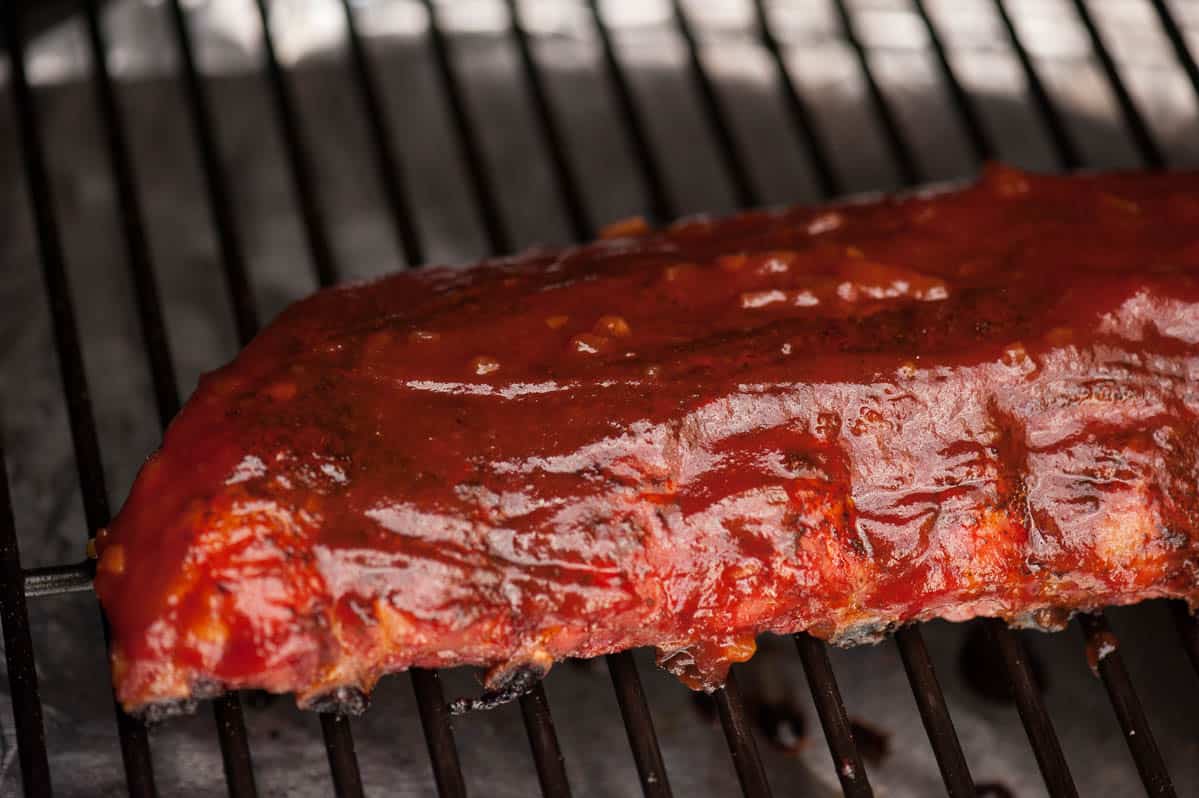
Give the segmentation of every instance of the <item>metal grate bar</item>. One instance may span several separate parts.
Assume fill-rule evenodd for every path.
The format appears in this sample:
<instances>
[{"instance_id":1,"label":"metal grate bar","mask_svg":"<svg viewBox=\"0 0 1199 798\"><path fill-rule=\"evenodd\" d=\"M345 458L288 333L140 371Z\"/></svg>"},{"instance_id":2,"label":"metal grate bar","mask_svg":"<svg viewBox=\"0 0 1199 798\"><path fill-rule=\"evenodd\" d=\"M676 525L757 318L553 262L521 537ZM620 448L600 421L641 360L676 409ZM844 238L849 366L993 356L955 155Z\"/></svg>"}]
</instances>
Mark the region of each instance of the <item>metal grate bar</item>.
<instances>
[{"instance_id":1,"label":"metal grate bar","mask_svg":"<svg viewBox=\"0 0 1199 798\"><path fill-rule=\"evenodd\" d=\"M632 652L624 651L608 655L606 659L642 786L643 793L646 798L671 798L672 794L651 716Z\"/></svg>"},{"instance_id":2,"label":"metal grate bar","mask_svg":"<svg viewBox=\"0 0 1199 798\"><path fill-rule=\"evenodd\" d=\"M1160 19L1163 29L1175 52L1177 59L1187 75L1197 95L1199 95L1199 65L1189 47L1182 31L1168 5L1168 0L1150 0Z\"/></svg>"},{"instance_id":3,"label":"metal grate bar","mask_svg":"<svg viewBox=\"0 0 1199 798\"><path fill-rule=\"evenodd\" d=\"M847 798L867 798L873 794L861 756L854 742L849 722L825 646L822 642L806 633L798 633L794 638L807 678L811 686L813 697L843 791Z\"/></svg>"},{"instance_id":4,"label":"metal grate bar","mask_svg":"<svg viewBox=\"0 0 1199 798\"><path fill-rule=\"evenodd\" d=\"M1055 732L1034 682L1022 648L1012 632L1000 622L987 628L1007 653L1016 652L1020 655L1003 656L1015 692L1021 717L1050 791L1054 796L1074 794L1074 787ZM913 185L921 180L921 171L884 96L872 89L871 94L875 109L906 183ZM993 156L992 144L963 89L964 103L954 103L968 131L976 126L981 135L969 135L970 142L978 159L983 160ZM952 744L938 749L938 744L946 744L945 738L929 729L929 734L944 775L943 754L959 759L963 772L966 766L952 725L947 715L940 720L954 736ZM909 675L920 668L920 652L916 649L924 647L906 636L897 640ZM865 70L870 69L866 53L853 34L852 21L842 0L837 1L844 28ZM944 76L951 85L961 87L947 56L942 52L938 59ZM939 38L921 4L918 10L927 26L931 41L938 44ZM921 702L921 684L912 678L913 695ZM922 715L936 711L935 703L920 707ZM1015 46L1023 50L1023 45L1010 27ZM1035 73L1029 71L1029 83L1040 85ZM946 784L952 793L955 788L946 774ZM1044 94L1045 107L1052 111L1053 106ZM872 79L867 73L867 84L877 86ZM955 780L964 774L956 771Z\"/></svg>"},{"instance_id":5,"label":"metal grate bar","mask_svg":"<svg viewBox=\"0 0 1199 798\"><path fill-rule=\"evenodd\" d=\"M466 788L453 735L451 722L438 671L412 668L410 673L435 779L441 798L465 798Z\"/></svg>"},{"instance_id":6,"label":"metal grate bar","mask_svg":"<svg viewBox=\"0 0 1199 798\"><path fill-rule=\"evenodd\" d=\"M423 264L425 257L423 244L415 224L411 205L404 187L404 178L401 164L391 149L393 139L369 57L358 28L351 0L343 0L342 4L347 26L347 34L355 81L358 86L373 148L382 190L389 207L399 247L408 267L417 267ZM436 784L441 798L458 798L467 795L450 718L437 671L411 668L410 677L416 699Z\"/></svg>"},{"instance_id":7,"label":"metal grate bar","mask_svg":"<svg viewBox=\"0 0 1199 798\"><path fill-rule=\"evenodd\" d=\"M720 691L717 696L727 741L746 794L766 794L749 792L759 784L768 791L764 775L759 779L753 774L762 770L756 747L737 737L744 726L745 711L739 692L735 689L731 691ZM612 54L608 67L615 83L624 82L622 66L615 57L610 34L596 5L593 1L591 7L594 22L606 50ZM640 153L639 161L643 166L648 165L650 171L643 174L650 183L652 177L661 174L653 150L647 146ZM827 681L820 686L809 677L813 692L831 686L831 695L835 696L837 708L844 717L844 708L840 706L839 693L830 669L827 673ZM625 127L631 137L639 136L639 119L634 115L622 117ZM676 214L669 200L663 195L656 200L661 204L660 210L664 219L673 218ZM843 728L846 736L840 742L841 746L853 751L856 758L860 762L846 723ZM756 193L742 170L740 182L749 190L748 205L756 202ZM707 108L710 113L709 121L719 125L722 110L717 106ZM726 158L726 163L740 170L745 168L735 156L731 163ZM825 711L818 700L818 711ZM702 71L702 62L694 62ZM814 640L816 647L823 645ZM684 19L679 14L676 19Z\"/></svg>"},{"instance_id":8,"label":"metal grate bar","mask_svg":"<svg viewBox=\"0 0 1199 798\"><path fill-rule=\"evenodd\" d=\"M928 653L918 629L913 627L897 633L897 641L915 698L946 785L950 795L973 795L973 782ZM913 179L918 179L919 170L911 153L881 92L871 96L896 158L901 160L901 172ZM778 43L772 33L761 0L757 4L757 20L760 36L776 61L781 75L787 73ZM826 189L826 196L838 187L826 149L819 139L808 140L809 151L815 163L823 164L827 176L820 180ZM826 728L848 733L848 722L841 723L837 715L844 716L844 709L829 706L830 717L821 716ZM840 751L834 750L830 739L830 748L839 771L843 768L846 750L856 750L850 737L848 747L843 739L837 744ZM794 86L788 81L784 96L795 93ZM869 65L863 52L859 61L868 72ZM848 36L853 36L851 23L847 21L844 28ZM824 673L820 663L815 663L812 673ZM834 695L839 695L834 682L829 685ZM799 125L801 129L813 127L809 121ZM859 756L857 767L864 774ZM801 102L797 94L794 102Z\"/></svg>"},{"instance_id":9,"label":"metal grate bar","mask_svg":"<svg viewBox=\"0 0 1199 798\"><path fill-rule=\"evenodd\" d=\"M929 35L931 44L936 54L941 76L949 88L955 109L965 129L974 157L982 163L997 157L997 151L985 127L969 93L965 91L950 61L931 17L928 13L923 0L911 0Z\"/></svg>"},{"instance_id":10,"label":"metal grate bar","mask_svg":"<svg viewBox=\"0 0 1199 798\"><path fill-rule=\"evenodd\" d=\"M10 73L26 181L33 211L45 285L51 313L61 376L89 533L102 527L109 519L108 502L94 421L92 414L78 332L38 122L36 104L25 73L21 20L13 3L4 3L3 27L10 60ZM128 789L132 796L155 796L156 790L146 727L116 705L115 710ZM107 643L108 630L105 622L104 631Z\"/></svg>"},{"instance_id":11,"label":"metal grate bar","mask_svg":"<svg viewBox=\"0 0 1199 798\"><path fill-rule=\"evenodd\" d=\"M1135 144L1138 155L1146 166L1158 169L1166 167L1166 159L1149 126L1138 108L1085 3L1080 0L1075 0L1075 7L1103 69L1107 81L1116 97L1120 112ZM1056 115L1056 111L1050 103L1045 113ZM1166 19L1170 19L1169 12L1165 9ZM1183 54L1187 52L1183 43ZM1195 87L1199 92L1199 83Z\"/></svg>"},{"instance_id":12,"label":"metal grate bar","mask_svg":"<svg viewBox=\"0 0 1199 798\"><path fill-rule=\"evenodd\" d=\"M771 792L764 768L756 747L751 726L748 721L734 674L731 669L724 686L715 692L714 697L726 739L744 795L748 798L769 798Z\"/></svg>"},{"instance_id":13,"label":"metal grate bar","mask_svg":"<svg viewBox=\"0 0 1199 798\"><path fill-rule=\"evenodd\" d=\"M1118 652L1118 642L1101 614L1080 616L1080 624L1088 650L1088 656L1109 646L1114 649L1097 669L1104 683L1118 718L1126 733L1125 737L1143 783L1150 795L1174 795L1173 787L1138 697ZM1142 158L1147 165L1158 167L1165 166L1162 153L1125 87L1114 62L1104 45L1084 3L1076 1L1076 7L1118 100L1122 112ZM1060 117L1051 101L1042 108L1042 115L1050 126L1060 125ZM1075 153L1058 146L1058 157L1063 166L1069 168Z\"/></svg>"},{"instance_id":14,"label":"metal grate bar","mask_svg":"<svg viewBox=\"0 0 1199 798\"><path fill-rule=\"evenodd\" d=\"M841 781L847 796L872 795L861 759L849 729L847 717L823 643L805 634L796 635L797 645L805 662L805 670ZM747 168L736 151L723 110L718 102L709 102L704 105L709 124L714 131L724 130L725 134L716 133L725 145L722 155L730 178L744 205L758 205L757 192L749 178ZM689 28L679 0L674 0L675 20L688 44L692 67L700 84L708 86L705 96L715 99L716 95L698 54L695 37ZM744 709L734 705L740 702L739 694L735 691L722 693L721 701L729 702L731 709L743 715ZM754 749L744 753L758 756ZM808 668L808 660L818 664ZM818 666L822 658L824 667ZM726 738L730 728L726 725Z\"/></svg>"},{"instance_id":15,"label":"metal grate bar","mask_svg":"<svg viewBox=\"0 0 1199 798\"><path fill-rule=\"evenodd\" d=\"M1199 97L1199 65L1189 47L1182 31L1169 7L1167 0L1151 0L1162 26L1179 62L1186 74L1197 97ZM1194 669L1199 673L1199 620L1189 610L1184 602L1174 601L1171 608L1182 642Z\"/></svg>"},{"instance_id":16,"label":"metal grate bar","mask_svg":"<svg viewBox=\"0 0 1199 798\"><path fill-rule=\"evenodd\" d=\"M571 791L565 768L565 761L560 749L543 684L539 681L530 692L521 697L519 703L535 761L542 794L562 798L570 798Z\"/></svg>"},{"instance_id":17,"label":"metal grate bar","mask_svg":"<svg viewBox=\"0 0 1199 798\"><path fill-rule=\"evenodd\" d=\"M26 598L70 593L91 591L94 569L94 562L90 560L75 564L50 566L23 570L25 592Z\"/></svg>"},{"instance_id":18,"label":"metal grate bar","mask_svg":"<svg viewBox=\"0 0 1199 798\"><path fill-rule=\"evenodd\" d=\"M466 110L461 82L452 62L449 43L438 21L434 0L424 0L429 17L429 34L444 96L449 103L461 154L468 166L468 174L477 210L483 223L493 256L504 254L510 249L510 239L500 217L491 182L482 159L478 136ZM543 686L539 683L529 693L521 697L519 701L543 793L548 796L570 795L564 763Z\"/></svg>"},{"instance_id":19,"label":"metal grate bar","mask_svg":"<svg viewBox=\"0 0 1199 798\"><path fill-rule=\"evenodd\" d=\"M489 248L493 254L502 255L511 252L511 242L504 225L492 181L488 172L452 59L449 43L439 23L435 0L422 0L429 18L429 39L442 94L447 100L460 158L465 163L480 219Z\"/></svg>"},{"instance_id":20,"label":"metal grate bar","mask_svg":"<svg viewBox=\"0 0 1199 798\"><path fill-rule=\"evenodd\" d=\"M930 658L919 630L915 626L897 632L896 638L914 696L949 794L953 796L970 796L974 794L973 781ZM802 102L789 79L777 40L773 35L761 0L756 1L758 32L765 47L770 50L786 83L784 98L791 97L803 114ZM806 140L813 162L821 165L820 181L827 197L838 190L839 185L823 142L817 138ZM814 127L805 117L796 125L803 131L815 133ZM897 154L908 150L897 128L893 139L900 145ZM834 761L839 758L834 751ZM885 111L884 118L891 118Z\"/></svg>"},{"instance_id":21,"label":"metal grate bar","mask_svg":"<svg viewBox=\"0 0 1199 798\"><path fill-rule=\"evenodd\" d=\"M1021 65L1030 94L1049 135L1054 148L1063 166L1068 170L1077 169L1081 163L1079 152L1063 121L1057 112L1052 100L1041 79L1036 65L1021 38L1013 20L1007 10L1004 0L994 0L996 11L1006 32L1009 44Z\"/></svg>"},{"instance_id":22,"label":"metal grate bar","mask_svg":"<svg viewBox=\"0 0 1199 798\"><path fill-rule=\"evenodd\" d=\"M846 42L853 52L863 76L873 109L880 123L887 145L898 168L901 179L906 184L911 185L921 182L921 171L915 154L902 134L898 120L878 83L866 49L857 34L855 23L844 0L835 0L834 6L839 24Z\"/></svg>"},{"instance_id":23,"label":"metal grate bar","mask_svg":"<svg viewBox=\"0 0 1199 798\"><path fill-rule=\"evenodd\" d=\"M867 52L856 33L856 26L844 0L835 0L834 5L843 36L855 55L868 90L871 107L881 128L889 150L905 186L917 186L925 177L914 152L903 132L899 120L877 81Z\"/></svg>"},{"instance_id":24,"label":"metal grate bar","mask_svg":"<svg viewBox=\"0 0 1199 798\"><path fill-rule=\"evenodd\" d=\"M209 210L218 244L225 281L231 302L238 340L244 346L252 339L258 328L258 315L249 282L241 235L235 221L228 184L222 163L206 90L198 72L186 16L181 0L172 0L167 5L180 58L181 74L194 136L205 181Z\"/></svg>"},{"instance_id":25,"label":"metal grate bar","mask_svg":"<svg viewBox=\"0 0 1199 798\"><path fill-rule=\"evenodd\" d=\"M382 189L389 206L399 246L408 267L418 267L424 263L424 249L405 188L402 168L391 148L393 140L369 58L357 25L351 0L343 0L342 4L345 17L354 75L367 121ZM410 674L438 792L444 798L454 798L467 795L451 722L439 676L436 671L411 668Z\"/></svg>"},{"instance_id":26,"label":"metal grate bar","mask_svg":"<svg viewBox=\"0 0 1199 798\"><path fill-rule=\"evenodd\" d=\"M249 798L257 794L253 768L241 702L237 693L228 693L213 700L213 710L217 728L227 789L230 796Z\"/></svg>"},{"instance_id":27,"label":"metal grate bar","mask_svg":"<svg viewBox=\"0 0 1199 798\"><path fill-rule=\"evenodd\" d=\"M1165 158L1143 117L1138 110L1132 96L1121 77L1119 68L1109 50L1084 0L1074 0L1074 6L1078 16L1085 28L1096 56L1108 81L1112 88L1130 134L1143 159L1149 167L1157 169L1164 168Z\"/></svg>"},{"instance_id":28,"label":"metal grate bar","mask_svg":"<svg viewBox=\"0 0 1199 798\"><path fill-rule=\"evenodd\" d=\"M589 3L595 30L602 46L609 78L616 89L625 130L636 151L639 170L649 195L651 211L660 224L677 215L663 184L658 160L644 133L644 127L634 102L621 64L617 57L610 32L595 1ZM745 795L769 795L769 790L756 747L748 734L744 708L738 691L718 691L717 698L727 742ZM629 724L626 714L626 726L642 778L643 789L647 795L670 794L659 749L648 710L642 694L639 703L643 707L644 723ZM643 763L654 766L661 772L660 787L652 785ZM609 656L610 669L616 661L618 666L613 669L614 679L621 665L614 658L629 656L629 666L636 675L631 656L627 653ZM633 737L635 729L641 737L648 737L652 747L640 749ZM619 683L617 689L622 711L626 713L626 704ZM747 199L752 203L754 191L746 178L743 182L750 195ZM701 62L697 59L693 62L700 70L699 75L706 81ZM735 157L730 166L739 170L743 168ZM676 18L685 22L680 9L675 9L680 12ZM635 685L637 694L641 694L639 681ZM720 112L719 107L708 110Z\"/></svg>"},{"instance_id":29,"label":"metal grate bar","mask_svg":"<svg viewBox=\"0 0 1199 798\"><path fill-rule=\"evenodd\" d=\"M575 240L586 243L593 235L594 226L586 209L579 181L566 156L564 142L535 57L528 34L522 25L516 0L507 0L513 37L518 49L524 73L532 94L539 128L551 157L552 172L567 213ZM644 792L648 796L671 794L648 706L645 700L635 663L629 651L608 656L609 668Z\"/></svg>"},{"instance_id":30,"label":"metal grate bar","mask_svg":"<svg viewBox=\"0 0 1199 798\"><path fill-rule=\"evenodd\" d=\"M195 135L205 176L209 204L221 251L227 286L233 307L239 341L244 347L257 332L257 311L251 291L239 233L232 216L227 182L217 146L206 94L196 66L185 12L178 0L171 0L170 8L177 44L180 50L184 83ZM322 714L322 728L336 788L346 795L361 794L361 782L353 752L353 745L348 724L327 723ZM230 705L217 703L218 720L229 720ZM358 793L352 792L354 784L358 784ZM224 742L222 738L222 751L227 757Z\"/></svg>"},{"instance_id":31,"label":"metal grate bar","mask_svg":"<svg viewBox=\"0 0 1199 798\"><path fill-rule=\"evenodd\" d=\"M123 765L125 770L127 786L129 795L139 798L148 798L158 794L154 778L147 728L141 720L133 717L117 706L116 711L118 732L121 743ZM104 622L103 630L107 644L108 626Z\"/></svg>"},{"instance_id":32,"label":"metal grate bar","mask_svg":"<svg viewBox=\"0 0 1199 798\"><path fill-rule=\"evenodd\" d=\"M348 718L341 714L326 712L320 712L320 721L335 792L337 798L363 798L364 792L355 751L351 727Z\"/></svg>"},{"instance_id":33,"label":"metal grate bar","mask_svg":"<svg viewBox=\"0 0 1199 798\"><path fill-rule=\"evenodd\" d=\"M5 454L0 444L0 619L2 623L10 698L12 706L24 794L29 798L52 795L51 780L33 646L21 572L19 548L9 489Z\"/></svg>"},{"instance_id":34,"label":"metal grate bar","mask_svg":"<svg viewBox=\"0 0 1199 798\"><path fill-rule=\"evenodd\" d=\"M929 36L929 42L938 63L939 69L949 91L972 148L981 161L993 158L996 151L995 147L972 98L962 85L950 61L948 53L933 21L927 10L924 0L912 0L913 6L920 18Z\"/></svg>"},{"instance_id":35,"label":"metal grate bar","mask_svg":"<svg viewBox=\"0 0 1199 798\"><path fill-rule=\"evenodd\" d=\"M52 195L52 189L37 118L37 106L25 74L21 21L13 10L14 4L5 2L6 12L4 22L12 75L12 89L17 115L23 166L34 217L45 285L54 326L55 342L59 352L59 365L68 412L71 436L75 449L83 503L89 535L106 525L110 516L105 481L88 391L78 331Z\"/></svg>"},{"instance_id":36,"label":"metal grate bar","mask_svg":"<svg viewBox=\"0 0 1199 798\"><path fill-rule=\"evenodd\" d=\"M130 155L123 120L108 70L104 37L95 0L86 0L84 7L87 32L93 58L93 72L98 103L106 132L111 171L116 185L124 239L138 303L138 313L153 382L160 423L164 429L179 409L176 378L163 320L162 308L145 233L144 216L136 191L133 164ZM229 794L236 796L255 796L256 790L251 759L241 706L237 694L228 694L214 701L213 707Z\"/></svg>"},{"instance_id":37,"label":"metal grate bar","mask_svg":"<svg viewBox=\"0 0 1199 798\"><path fill-rule=\"evenodd\" d=\"M1176 794L1169 775L1119 652L1119 645L1102 613L1078 615L1078 619L1087 647L1088 656L1101 676L1148 795L1153 796L1172 796Z\"/></svg>"},{"instance_id":38,"label":"metal grate bar","mask_svg":"<svg viewBox=\"0 0 1199 798\"><path fill-rule=\"evenodd\" d=\"M1185 651L1195 671L1199 674L1199 620L1189 610L1185 602L1177 601L1171 603L1171 610Z\"/></svg>"},{"instance_id":39,"label":"metal grate bar","mask_svg":"<svg viewBox=\"0 0 1199 798\"><path fill-rule=\"evenodd\" d=\"M685 11L682 0L672 0L673 19L679 34L685 43L690 73L710 128L715 137L726 174L734 193L734 199L738 207L747 208L759 204L759 196L750 176L750 172L735 139L718 93L703 63L698 40Z\"/></svg>"},{"instance_id":40,"label":"metal grate bar","mask_svg":"<svg viewBox=\"0 0 1199 798\"><path fill-rule=\"evenodd\" d=\"M652 150L645 123L627 78L620 64L611 34L602 17L597 0L587 0L593 29L601 48L605 70L620 116L623 121L629 146L636 161L648 202L649 215L654 224L663 224L673 216L669 194L660 168Z\"/></svg>"},{"instance_id":41,"label":"metal grate bar","mask_svg":"<svg viewBox=\"0 0 1199 798\"><path fill-rule=\"evenodd\" d=\"M754 0L755 26L759 43L769 54L775 66L781 99L799 139L807 150L808 161L814 170L821 193L829 197L841 194L843 190L841 183L832 167L832 162L823 136L815 124L814 117L796 86L788 69L781 44L776 36L770 23L764 0Z\"/></svg>"},{"instance_id":42,"label":"metal grate bar","mask_svg":"<svg viewBox=\"0 0 1199 798\"><path fill-rule=\"evenodd\" d=\"M420 266L425 260L423 248L415 224L410 201L403 187L404 183L403 171L391 147L393 139L367 52L358 28L351 0L342 0L353 72L367 121L371 144L373 148L382 192L390 210L392 223L400 249L408 266Z\"/></svg>"},{"instance_id":43,"label":"metal grate bar","mask_svg":"<svg viewBox=\"0 0 1199 798\"><path fill-rule=\"evenodd\" d=\"M262 29L266 73L275 111L313 265L320 285L327 288L338 282L338 270L329 241L324 216L317 197L311 160L303 135L288 81L276 53L271 27L268 0L257 0L256 4ZM348 718L338 713L320 712L321 726L335 789L338 795L356 798L364 795L358 761L354 749L351 725Z\"/></svg>"},{"instance_id":44,"label":"metal grate bar","mask_svg":"<svg viewBox=\"0 0 1199 798\"><path fill-rule=\"evenodd\" d=\"M167 338L159 293L145 232L144 216L135 186L134 169L130 154L124 122L112 83L107 61L107 49L96 0L84 0L84 13L87 34L92 57L94 86L97 104L104 124L111 171L121 210L120 217L129 265L135 286L139 321L151 372L156 404L161 425L165 427L179 410L176 374Z\"/></svg>"},{"instance_id":45,"label":"metal grate bar","mask_svg":"<svg viewBox=\"0 0 1199 798\"><path fill-rule=\"evenodd\" d=\"M1038 687L1034 680L1023 645L1011 630L1000 619L988 619L983 622L994 647L998 650L1008 675L1019 713L1031 742L1040 769L1050 795L1054 798L1076 798L1078 794Z\"/></svg>"},{"instance_id":46,"label":"metal grate bar","mask_svg":"<svg viewBox=\"0 0 1199 798\"><path fill-rule=\"evenodd\" d=\"M969 798L975 795L975 787L943 694L930 657L918 626L909 626L898 631L895 637L908 678L928 737L930 741L949 795L953 798Z\"/></svg>"},{"instance_id":47,"label":"metal grate bar","mask_svg":"<svg viewBox=\"0 0 1199 798\"><path fill-rule=\"evenodd\" d=\"M317 195L311 158L301 130L289 84L278 59L271 30L269 0L255 0L262 29L265 68L291 177L312 262L321 286L330 286L339 281L323 213Z\"/></svg>"},{"instance_id":48,"label":"metal grate bar","mask_svg":"<svg viewBox=\"0 0 1199 798\"><path fill-rule=\"evenodd\" d=\"M522 22L517 0L506 0L512 35L517 48L525 81L528 87L534 111L551 164L558 192L561 197L573 237L578 241L584 242L592 238L594 233L576 175L567 155L563 136L540 71L535 61L529 36Z\"/></svg>"}]
</instances>

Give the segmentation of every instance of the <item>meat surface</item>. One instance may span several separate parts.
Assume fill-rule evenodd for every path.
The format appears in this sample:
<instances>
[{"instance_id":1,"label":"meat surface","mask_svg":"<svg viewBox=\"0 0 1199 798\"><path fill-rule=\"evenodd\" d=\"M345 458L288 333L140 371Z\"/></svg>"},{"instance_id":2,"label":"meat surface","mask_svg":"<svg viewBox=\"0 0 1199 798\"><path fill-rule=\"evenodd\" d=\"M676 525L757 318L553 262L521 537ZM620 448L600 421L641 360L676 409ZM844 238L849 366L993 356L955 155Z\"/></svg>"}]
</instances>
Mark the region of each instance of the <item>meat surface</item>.
<instances>
[{"instance_id":1,"label":"meat surface","mask_svg":"<svg viewBox=\"0 0 1199 798\"><path fill-rule=\"evenodd\" d=\"M617 236L580 248L529 253L464 269L429 268L318 293L288 309L231 364L207 375L142 470L124 507L99 538L96 588L111 623L113 671L119 698L131 710L237 687L296 693L302 706L347 689L368 692L382 674L414 666L487 665L490 687L567 658L650 645L693 688L718 686L731 663L751 657L758 633L806 631L840 645L877 640L901 623L995 615L1017 625L1060 626L1072 611L1168 596L1199 604L1199 382L1199 174L1043 177L992 166L977 184L960 191L683 221L659 233L624 224Z\"/></svg>"}]
</instances>

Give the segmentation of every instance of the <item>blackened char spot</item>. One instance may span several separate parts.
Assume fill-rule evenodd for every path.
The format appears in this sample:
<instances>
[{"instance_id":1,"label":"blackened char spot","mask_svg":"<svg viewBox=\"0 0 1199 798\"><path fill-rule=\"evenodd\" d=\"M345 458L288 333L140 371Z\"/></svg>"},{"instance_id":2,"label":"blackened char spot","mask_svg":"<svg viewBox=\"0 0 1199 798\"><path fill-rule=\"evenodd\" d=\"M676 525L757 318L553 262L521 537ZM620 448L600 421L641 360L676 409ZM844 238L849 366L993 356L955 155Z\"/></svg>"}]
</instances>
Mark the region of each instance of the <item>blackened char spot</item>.
<instances>
[{"instance_id":1,"label":"blackened char spot","mask_svg":"<svg viewBox=\"0 0 1199 798\"><path fill-rule=\"evenodd\" d=\"M153 725L174 717L194 713L200 701L216 698L224 693L224 686L215 680L203 678L193 680L190 686L190 696L186 699L156 702L148 705L133 713L149 725Z\"/></svg>"},{"instance_id":2,"label":"blackened char spot","mask_svg":"<svg viewBox=\"0 0 1199 798\"><path fill-rule=\"evenodd\" d=\"M981 782L976 785L976 793L977 798L1014 798L1014 792L1001 782L994 781L990 782Z\"/></svg>"},{"instance_id":3,"label":"blackened char spot","mask_svg":"<svg viewBox=\"0 0 1199 798\"><path fill-rule=\"evenodd\" d=\"M459 715L474 711L488 710L520 698L529 693L546 674L546 670L535 665L526 665L513 670L496 688L487 690L475 698L458 698L449 704L450 714Z\"/></svg>"},{"instance_id":4,"label":"blackened char spot","mask_svg":"<svg viewBox=\"0 0 1199 798\"><path fill-rule=\"evenodd\" d=\"M171 718L194 713L198 705L198 701L191 699L181 699L177 700L161 701L147 705L132 713L150 727Z\"/></svg>"},{"instance_id":5,"label":"blackened char spot","mask_svg":"<svg viewBox=\"0 0 1199 798\"><path fill-rule=\"evenodd\" d=\"M341 686L315 697L307 704L306 708L320 713L335 713L345 715L362 715L369 706L369 696L359 688L351 686Z\"/></svg>"}]
</instances>

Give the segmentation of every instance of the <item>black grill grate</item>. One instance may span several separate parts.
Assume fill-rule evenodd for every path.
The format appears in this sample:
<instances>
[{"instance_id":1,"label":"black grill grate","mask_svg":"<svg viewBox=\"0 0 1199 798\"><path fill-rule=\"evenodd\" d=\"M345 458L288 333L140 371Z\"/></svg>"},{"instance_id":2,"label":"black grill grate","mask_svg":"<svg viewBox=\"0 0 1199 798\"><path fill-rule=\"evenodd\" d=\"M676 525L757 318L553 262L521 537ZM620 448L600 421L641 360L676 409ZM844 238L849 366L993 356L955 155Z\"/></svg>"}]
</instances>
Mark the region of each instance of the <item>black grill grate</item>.
<instances>
[{"instance_id":1,"label":"black grill grate","mask_svg":"<svg viewBox=\"0 0 1199 798\"><path fill-rule=\"evenodd\" d=\"M4 25L22 151L89 531L103 527L109 515L100 455L33 95L25 73L21 19L14 3L5 3ZM25 598L89 590L91 563L21 570L6 479L0 487L0 604L25 794L49 795L50 775ZM180 408L175 377L124 125L104 56L106 47L95 0L83 0L95 85L145 348L162 425ZM238 222L231 209L229 183L219 156L205 86L196 66L186 15L180 0L167 3L179 54L181 75L238 336L246 344L258 328ZM321 285L334 284L338 274L303 132L271 34L268 0L256 0L264 32L265 71L314 271ZM423 250L369 57L359 34L350 0L343 0L352 70L400 254L412 266L423 262ZM429 43L476 209L492 254L506 254L512 247L454 63L451 44L438 22L436 4L424 0L430 18ZM1078 619L1087 647L1115 646L1097 665L1145 788L1153 796L1173 795L1175 791L1106 619L1097 614ZM897 633L896 642L947 790L953 797L974 795L973 782L920 630L912 626ZM1021 643L1001 622L987 623L990 638L1010 678L1016 704L1050 795L1071 796L1077 792ZM512 35L552 174L574 238L590 238L594 228L516 1L508 0ZM842 787L850 797L873 794L825 648L820 641L802 633L794 637ZM588 8L621 124L636 162L652 220L662 223L676 215L643 119L597 1ZM672 2L673 22L685 45L689 72L738 205L757 205L760 199L702 55L702 47L680 1ZM635 661L628 652L608 656L608 665L643 791L651 798L672 794ZM840 194L841 184L809 109L790 75L763 0L754 0L754 33L773 64L783 106L825 196ZM445 797L467 793L438 673L414 669L411 676L438 790ZM898 173L909 186L922 181L922 169L878 81L847 4L837 0L834 15L865 82L871 108ZM1073 3L1137 152L1146 167L1163 167L1167 160L1140 112L1085 2ZM1062 169L1086 166L1003 1L995 0L996 10ZM746 796L771 795L734 677L715 701L736 772ZM571 794L547 699L540 685L520 702L542 790L549 797ZM972 153L980 161L995 157L995 147L921 0L912 0ZM232 693L213 702L229 793L238 797L257 794L240 699ZM349 720L341 714L320 714L335 794L358 797L364 793ZM129 792L137 797L157 795L146 728L117 708L116 715ZM1164 32L1198 95L1199 69L1165 0L1151 0ZM1199 624L1181 605L1174 607L1183 646L1199 672Z\"/></svg>"}]
</instances>

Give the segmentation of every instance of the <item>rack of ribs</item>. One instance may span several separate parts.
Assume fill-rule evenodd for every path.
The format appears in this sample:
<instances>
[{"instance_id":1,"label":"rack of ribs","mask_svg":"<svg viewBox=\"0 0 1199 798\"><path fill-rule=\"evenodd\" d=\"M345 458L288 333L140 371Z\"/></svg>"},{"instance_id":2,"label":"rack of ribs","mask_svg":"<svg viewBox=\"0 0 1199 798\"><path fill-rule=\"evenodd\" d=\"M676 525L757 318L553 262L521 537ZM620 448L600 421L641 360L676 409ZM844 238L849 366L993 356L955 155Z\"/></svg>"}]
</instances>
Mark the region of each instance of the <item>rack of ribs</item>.
<instances>
[{"instance_id":1,"label":"rack of ribs","mask_svg":"<svg viewBox=\"0 0 1199 798\"><path fill-rule=\"evenodd\" d=\"M935 618L999 617L1016 626L1060 627L1073 612L1167 596L1199 606L1199 173L1037 176L994 165L971 187L825 206L756 211L724 219L690 218L659 231L628 221L586 247L536 251L462 268L431 267L319 292L287 309L230 364L207 375L143 468L122 511L97 538L96 588L111 624L113 673L120 702L134 712L174 705L230 687L294 692L303 707L367 694L381 675L411 667L486 666L489 689L543 673L556 661L649 645L691 688L711 689L754 651L757 634L805 631L839 645L877 641L899 625Z\"/></svg>"}]
</instances>

